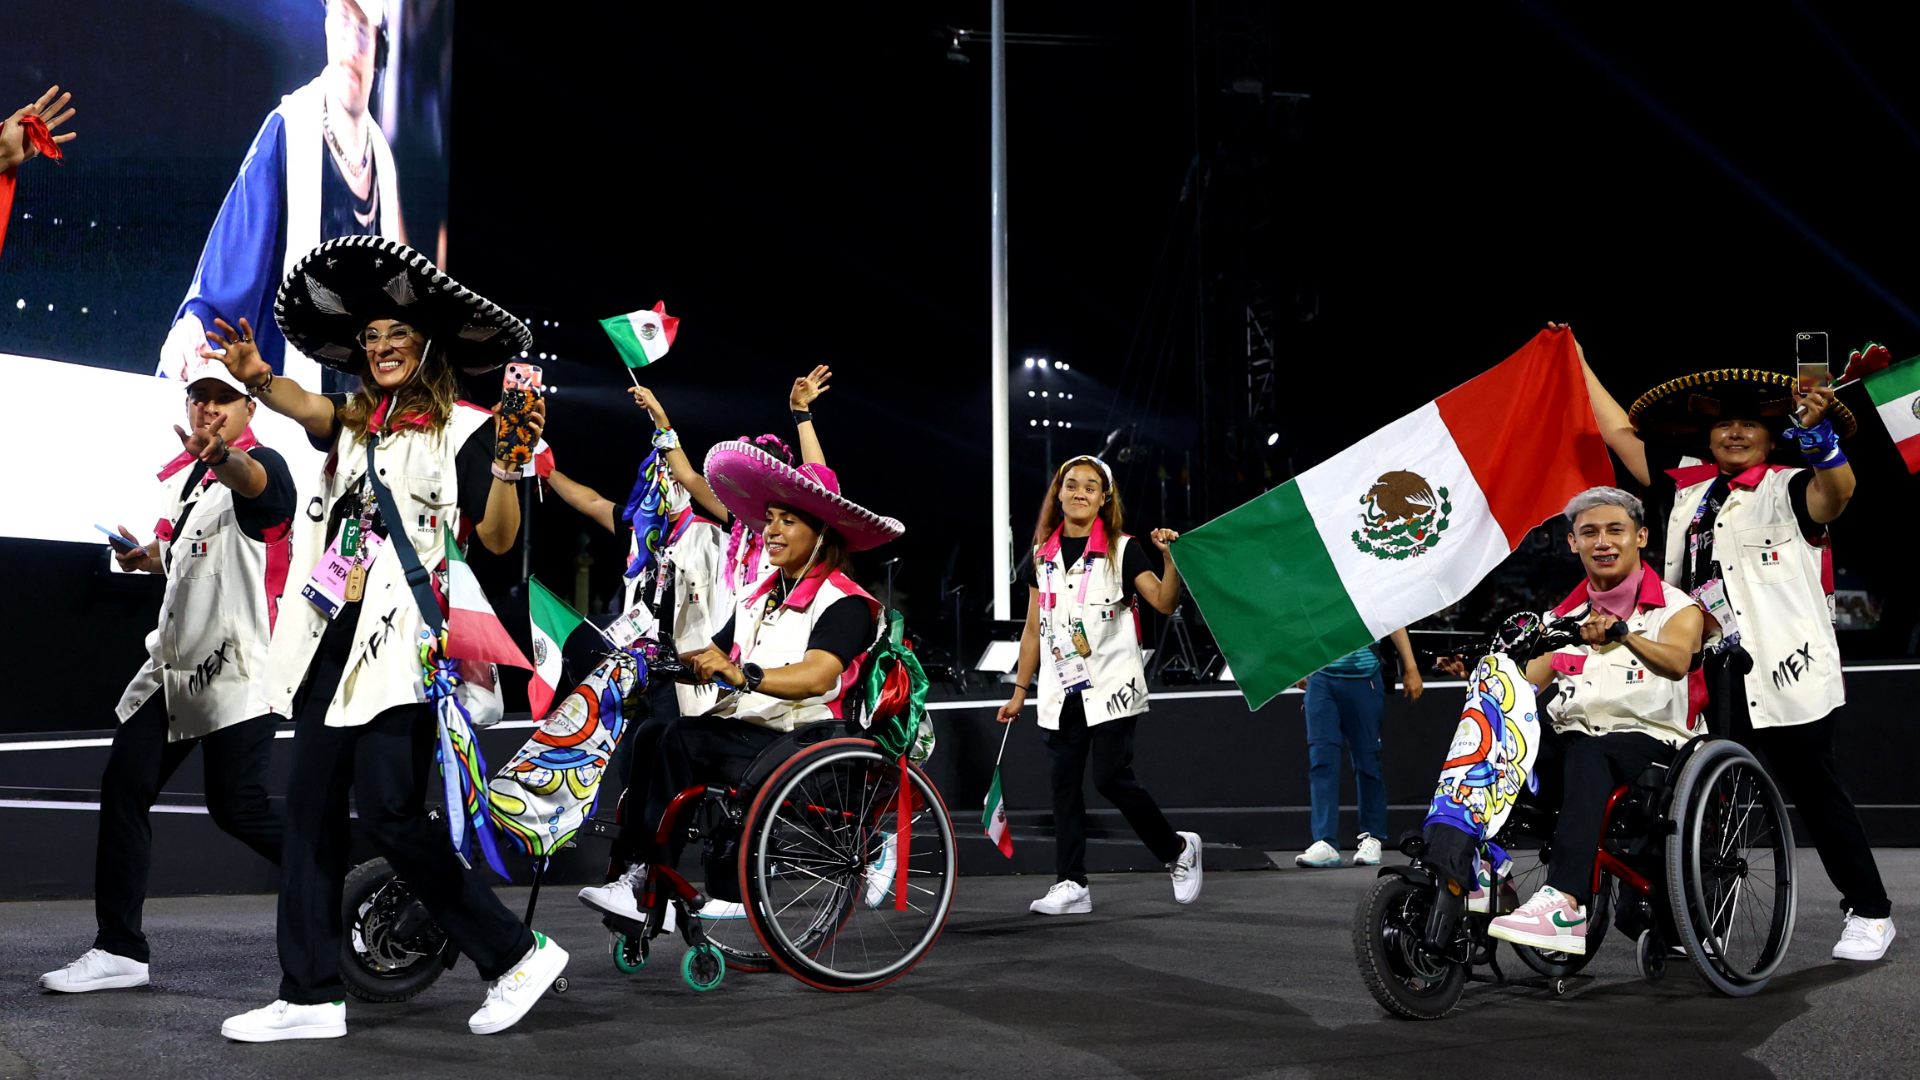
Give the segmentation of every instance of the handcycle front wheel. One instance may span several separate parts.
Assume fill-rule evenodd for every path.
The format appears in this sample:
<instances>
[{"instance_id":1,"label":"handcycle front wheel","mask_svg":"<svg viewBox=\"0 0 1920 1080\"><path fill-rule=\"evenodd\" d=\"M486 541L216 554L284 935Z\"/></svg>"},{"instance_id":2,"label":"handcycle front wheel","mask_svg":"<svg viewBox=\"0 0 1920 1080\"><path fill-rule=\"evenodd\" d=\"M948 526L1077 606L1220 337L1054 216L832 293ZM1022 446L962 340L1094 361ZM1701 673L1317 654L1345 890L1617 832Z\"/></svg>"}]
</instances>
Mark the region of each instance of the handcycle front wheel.
<instances>
[{"instance_id":1,"label":"handcycle front wheel","mask_svg":"<svg viewBox=\"0 0 1920 1080\"><path fill-rule=\"evenodd\" d=\"M407 1001L428 989L457 957L457 949L385 858L376 858L353 868L344 883L342 901L343 929L339 967L347 991L357 999L378 1004Z\"/></svg>"},{"instance_id":2,"label":"handcycle front wheel","mask_svg":"<svg viewBox=\"0 0 1920 1080\"><path fill-rule=\"evenodd\" d=\"M1437 1020L1453 1010L1463 994L1467 973L1465 964L1429 953L1423 940L1433 901L1433 887L1420 885L1395 873L1379 877L1356 913L1353 930L1354 950L1364 985L1379 1004L1398 1019Z\"/></svg>"},{"instance_id":3,"label":"handcycle front wheel","mask_svg":"<svg viewBox=\"0 0 1920 1080\"><path fill-rule=\"evenodd\" d=\"M778 968L816 988L838 991L871 990L903 976L933 947L949 914L956 884L956 847L949 817L939 791L918 767L885 754L870 739L846 738L818 742L783 763L759 786L747 814L739 867L746 890L747 919Z\"/></svg>"}]
</instances>

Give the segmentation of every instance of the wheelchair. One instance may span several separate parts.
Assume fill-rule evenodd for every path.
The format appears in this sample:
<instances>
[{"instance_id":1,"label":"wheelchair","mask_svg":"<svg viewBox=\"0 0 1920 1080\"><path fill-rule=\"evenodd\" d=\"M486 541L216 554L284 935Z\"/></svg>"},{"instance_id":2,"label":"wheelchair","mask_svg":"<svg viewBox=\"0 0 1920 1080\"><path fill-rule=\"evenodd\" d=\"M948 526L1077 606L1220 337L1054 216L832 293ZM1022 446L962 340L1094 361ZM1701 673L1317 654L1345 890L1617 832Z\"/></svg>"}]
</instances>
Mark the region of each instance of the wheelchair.
<instances>
[{"instance_id":1,"label":"wheelchair","mask_svg":"<svg viewBox=\"0 0 1920 1080\"><path fill-rule=\"evenodd\" d=\"M1714 992L1736 998L1763 991L1787 953L1797 910L1794 843L1785 801L1756 758L1737 743L1708 734L1689 740L1669 763L1615 788L1607 801L1600 849L1594 861L1586 953L1577 955L1511 945L1535 978L1509 981L1502 970L1488 924L1544 882L1556 816L1522 800L1502 825L1476 845L1473 857L1499 866L1503 856L1511 860L1511 877L1484 881L1489 911L1467 912L1465 890L1430 849L1430 837L1411 834L1399 846L1409 863L1384 867L1356 913L1352 938L1361 975L1370 993L1392 1016L1405 1019L1439 1019L1457 1006L1467 981L1528 982L1559 996L1596 955L1612 928L1634 942L1637 972L1648 981L1661 979L1670 960L1684 958ZM1564 621L1545 626L1533 615L1531 627L1507 621L1491 650L1516 665L1577 640L1577 627Z\"/></svg>"},{"instance_id":2,"label":"wheelchair","mask_svg":"<svg viewBox=\"0 0 1920 1080\"><path fill-rule=\"evenodd\" d=\"M935 943L949 914L956 882L956 849L951 823L940 794L917 764L848 724L825 720L790 732L758 754L737 786L691 786L673 797L653 836L659 846L679 836L702 850L706 891L699 889L675 868L651 864L636 891L642 921L607 915L615 966L629 974L644 968L670 908L686 946L681 974L696 991L717 987L728 969L757 972L777 969L814 988L855 992L884 986L909 972ZM743 906L743 916L719 919L703 914L712 898Z\"/></svg>"},{"instance_id":3,"label":"wheelchair","mask_svg":"<svg viewBox=\"0 0 1920 1080\"><path fill-rule=\"evenodd\" d=\"M957 879L957 845L943 798L915 759L927 746L921 716L897 707L907 699L908 670L921 679L895 617L876 650L893 634L894 650L874 654L890 661L878 701L849 700L847 711L865 721L821 721L787 734L757 755L738 784L694 786L676 794L656 829L657 845L679 836L703 852L705 893L674 868L650 865L637 894L642 920L606 917L615 967L632 974L645 966L671 907L687 947L680 966L683 979L698 992L717 988L729 969L752 972L779 970L812 987L841 992L874 989L902 977L920 961L939 937L952 905ZM385 858L355 866L344 887L341 971L349 993L371 1003L404 1001L422 992L458 961L458 949ZM651 652L651 676L672 677L678 669L669 643ZM739 918L702 917L708 899L743 905ZM526 921L532 923L547 859L536 858ZM620 708L629 710L645 683L626 680Z\"/></svg>"}]
</instances>

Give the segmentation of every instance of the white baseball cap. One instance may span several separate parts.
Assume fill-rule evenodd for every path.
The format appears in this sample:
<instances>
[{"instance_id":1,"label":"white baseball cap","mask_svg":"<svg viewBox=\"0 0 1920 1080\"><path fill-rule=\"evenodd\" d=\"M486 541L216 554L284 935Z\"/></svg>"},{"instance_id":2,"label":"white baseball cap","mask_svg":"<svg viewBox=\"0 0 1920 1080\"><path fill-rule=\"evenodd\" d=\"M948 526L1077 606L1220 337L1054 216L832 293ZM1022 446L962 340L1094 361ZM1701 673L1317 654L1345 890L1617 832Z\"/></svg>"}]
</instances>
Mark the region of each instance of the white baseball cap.
<instances>
[{"instance_id":1,"label":"white baseball cap","mask_svg":"<svg viewBox=\"0 0 1920 1080\"><path fill-rule=\"evenodd\" d=\"M198 381L209 380L218 381L245 396L252 396L247 388L231 374L225 363L220 360L196 357L183 372L182 381L188 388Z\"/></svg>"}]
</instances>

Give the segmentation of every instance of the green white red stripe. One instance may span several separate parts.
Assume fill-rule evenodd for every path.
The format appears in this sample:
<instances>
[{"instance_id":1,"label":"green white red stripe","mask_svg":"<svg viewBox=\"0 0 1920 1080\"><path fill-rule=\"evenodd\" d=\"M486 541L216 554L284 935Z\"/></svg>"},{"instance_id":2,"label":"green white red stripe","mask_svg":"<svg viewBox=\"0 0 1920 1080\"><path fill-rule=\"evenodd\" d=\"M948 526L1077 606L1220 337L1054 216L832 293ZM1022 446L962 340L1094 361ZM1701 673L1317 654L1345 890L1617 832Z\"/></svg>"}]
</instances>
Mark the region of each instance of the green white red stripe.
<instances>
[{"instance_id":1,"label":"green white red stripe","mask_svg":"<svg viewBox=\"0 0 1920 1080\"><path fill-rule=\"evenodd\" d=\"M450 658L480 661L529 669L533 667L495 614L471 569L464 560L451 532L443 527L444 549L446 553L448 612L447 631L447 654Z\"/></svg>"},{"instance_id":2,"label":"green white red stripe","mask_svg":"<svg viewBox=\"0 0 1920 1080\"><path fill-rule=\"evenodd\" d=\"M534 578L529 578L528 598L532 634L533 672L528 691L530 709L535 718L544 718L552 703L561 676L563 647L570 634L585 621L583 617Z\"/></svg>"},{"instance_id":3,"label":"green white red stripe","mask_svg":"<svg viewBox=\"0 0 1920 1080\"><path fill-rule=\"evenodd\" d=\"M1910 473L1920 472L1920 357L1914 357L1864 378L1864 384L1882 422L1898 449Z\"/></svg>"},{"instance_id":4,"label":"green white red stripe","mask_svg":"<svg viewBox=\"0 0 1920 1080\"><path fill-rule=\"evenodd\" d=\"M678 318L667 315L663 300L652 308L600 320L601 325L612 341L625 364L630 368L640 368L657 361L666 355L677 333Z\"/></svg>"},{"instance_id":5,"label":"green white red stripe","mask_svg":"<svg viewBox=\"0 0 1920 1080\"><path fill-rule=\"evenodd\" d=\"M1003 855L1009 859L1013 857L1013 847L1005 808L1000 769L996 766L984 806L982 826L986 834L995 844Z\"/></svg>"},{"instance_id":6,"label":"green white red stripe","mask_svg":"<svg viewBox=\"0 0 1920 1080\"><path fill-rule=\"evenodd\" d=\"M1251 707L1257 708L1303 677L1337 658L1460 600L1509 554L1531 528L1562 511L1569 498L1588 487L1613 483L1613 470L1592 411L1571 332L1550 329L1495 367L1281 486L1182 537L1174 548L1179 568Z\"/></svg>"}]
</instances>

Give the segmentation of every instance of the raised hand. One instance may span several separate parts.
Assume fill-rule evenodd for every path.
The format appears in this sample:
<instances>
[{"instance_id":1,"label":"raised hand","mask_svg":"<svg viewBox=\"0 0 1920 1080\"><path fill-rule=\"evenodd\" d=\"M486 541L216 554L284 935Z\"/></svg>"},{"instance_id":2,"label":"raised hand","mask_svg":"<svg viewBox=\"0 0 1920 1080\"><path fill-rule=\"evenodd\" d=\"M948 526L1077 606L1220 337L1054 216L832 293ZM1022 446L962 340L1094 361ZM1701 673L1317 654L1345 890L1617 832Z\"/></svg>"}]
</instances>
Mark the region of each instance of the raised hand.
<instances>
[{"instance_id":1,"label":"raised hand","mask_svg":"<svg viewBox=\"0 0 1920 1080\"><path fill-rule=\"evenodd\" d=\"M22 121L27 115L37 115L44 121L50 133L75 115L76 110L67 106L73 95L61 92L58 85L51 87L34 102L12 113L4 122L0 122L0 171L5 171L39 155L40 150L26 134ZM72 141L78 133L69 132L52 136L52 141L58 145Z\"/></svg>"},{"instance_id":2,"label":"raised hand","mask_svg":"<svg viewBox=\"0 0 1920 1080\"><path fill-rule=\"evenodd\" d=\"M217 359L224 363L231 375L250 390L256 389L256 384L273 374L271 366L260 354L254 342L253 331L247 319L241 317L238 330L222 319L215 319L216 331L208 331L206 335L210 345L200 347L199 354L204 359Z\"/></svg>"},{"instance_id":3,"label":"raised hand","mask_svg":"<svg viewBox=\"0 0 1920 1080\"><path fill-rule=\"evenodd\" d=\"M810 404L829 389L828 382L833 375L828 365L821 364L814 367L810 373L796 379L790 392L789 400L790 410L798 412L810 411Z\"/></svg>"},{"instance_id":4,"label":"raised hand","mask_svg":"<svg viewBox=\"0 0 1920 1080\"><path fill-rule=\"evenodd\" d=\"M191 434L174 424L174 430L186 451L201 461L211 465L225 459L227 452L225 440L211 423L201 428L196 428Z\"/></svg>"},{"instance_id":5,"label":"raised hand","mask_svg":"<svg viewBox=\"0 0 1920 1080\"><path fill-rule=\"evenodd\" d=\"M627 391L635 403L649 413L656 427L661 430L671 429L671 423L660 402L650 389L643 386L634 386Z\"/></svg>"}]
</instances>

